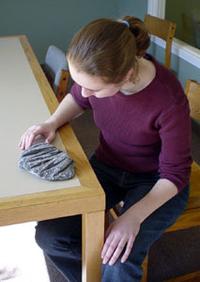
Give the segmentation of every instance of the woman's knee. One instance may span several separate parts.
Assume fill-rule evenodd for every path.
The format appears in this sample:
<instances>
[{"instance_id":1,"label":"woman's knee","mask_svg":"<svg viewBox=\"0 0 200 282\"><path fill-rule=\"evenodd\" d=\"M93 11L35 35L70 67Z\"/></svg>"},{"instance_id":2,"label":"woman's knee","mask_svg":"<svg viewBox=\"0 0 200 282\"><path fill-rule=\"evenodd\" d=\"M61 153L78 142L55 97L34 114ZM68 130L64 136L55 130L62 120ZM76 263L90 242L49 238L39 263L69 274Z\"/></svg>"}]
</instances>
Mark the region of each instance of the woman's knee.
<instances>
[{"instance_id":1,"label":"woman's knee","mask_svg":"<svg viewBox=\"0 0 200 282\"><path fill-rule=\"evenodd\" d=\"M60 249L65 247L64 246L69 244L73 242L80 242L81 238L81 217L79 216L72 216L74 217L69 217L57 219L42 221L38 222L37 226L36 227L35 239L37 243L45 252L50 253L56 249Z\"/></svg>"},{"instance_id":2,"label":"woman's knee","mask_svg":"<svg viewBox=\"0 0 200 282\"><path fill-rule=\"evenodd\" d=\"M139 264L136 257L134 260L132 260L128 259L125 263L121 263L119 259L115 264L111 266L107 264L102 266L102 282L106 282L115 281L115 282L130 281L138 282L141 280L142 274L142 268L140 262Z\"/></svg>"},{"instance_id":3,"label":"woman's knee","mask_svg":"<svg viewBox=\"0 0 200 282\"><path fill-rule=\"evenodd\" d=\"M36 228L35 239L38 245L45 251L45 250L50 248L54 245L53 241L55 240L55 236L54 235L51 231L52 231L50 227L50 226L47 221L40 221L42 222L38 222L38 225L37 223Z\"/></svg>"}]
</instances>

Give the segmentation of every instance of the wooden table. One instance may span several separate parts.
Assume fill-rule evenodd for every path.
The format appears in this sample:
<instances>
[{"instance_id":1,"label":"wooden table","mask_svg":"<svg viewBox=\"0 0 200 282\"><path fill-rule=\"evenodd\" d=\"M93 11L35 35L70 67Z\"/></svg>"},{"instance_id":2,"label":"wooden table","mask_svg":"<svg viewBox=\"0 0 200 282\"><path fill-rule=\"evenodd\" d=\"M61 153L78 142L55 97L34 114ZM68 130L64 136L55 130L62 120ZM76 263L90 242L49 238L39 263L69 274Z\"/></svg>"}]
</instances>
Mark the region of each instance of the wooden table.
<instances>
[{"instance_id":1,"label":"wooden table","mask_svg":"<svg viewBox=\"0 0 200 282\"><path fill-rule=\"evenodd\" d=\"M18 144L21 134L31 125L43 121L55 110L58 105L56 98L44 75L27 39L25 36L0 37L0 95L1 99L0 108L1 137L0 142L0 152L1 160L0 169L1 173L0 204L0 225L6 225L32 221L37 221L80 214L82 215L82 281L93 282L100 281L100 267L101 263L100 254L103 242L104 230L104 217L105 199L103 191L95 176L83 151L70 126L66 125L60 129L55 142L57 145L67 150L70 156L74 159L76 167L76 176L74 180L59 182L50 182L42 180L18 168L18 160L21 153Z\"/></svg>"}]
</instances>

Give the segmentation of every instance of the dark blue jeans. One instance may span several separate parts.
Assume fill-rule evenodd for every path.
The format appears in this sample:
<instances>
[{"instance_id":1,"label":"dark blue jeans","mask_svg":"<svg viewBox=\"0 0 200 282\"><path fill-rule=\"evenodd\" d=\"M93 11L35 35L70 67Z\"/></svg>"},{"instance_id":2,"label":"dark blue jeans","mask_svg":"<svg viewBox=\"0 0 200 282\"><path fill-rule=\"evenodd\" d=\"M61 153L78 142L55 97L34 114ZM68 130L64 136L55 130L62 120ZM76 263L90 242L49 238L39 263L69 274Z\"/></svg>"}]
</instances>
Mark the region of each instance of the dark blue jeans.
<instances>
[{"instance_id":1,"label":"dark blue jeans","mask_svg":"<svg viewBox=\"0 0 200 282\"><path fill-rule=\"evenodd\" d=\"M102 282L121 282L140 281L142 274L142 269L141 265L150 247L161 235L166 229L175 222L177 218L184 210L188 200L189 189L187 187L178 194L153 213L142 223L140 231L136 238L130 255L126 262L122 264L119 259L113 266L106 265L102 265ZM36 240L38 244L43 250L45 254L55 265L60 272L72 282L77 282L81 281L81 216L73 216L69 217L39 222L36 228ZM159 178L158 172L146 173L132 173L108 166L98 161L94 155L91 159L91 164L106 194L106 210L114 206L120 201L124 200L124 205L121 212L125 212L128 208L145 196L152 188Z\"/></svg>"}]
</instances>

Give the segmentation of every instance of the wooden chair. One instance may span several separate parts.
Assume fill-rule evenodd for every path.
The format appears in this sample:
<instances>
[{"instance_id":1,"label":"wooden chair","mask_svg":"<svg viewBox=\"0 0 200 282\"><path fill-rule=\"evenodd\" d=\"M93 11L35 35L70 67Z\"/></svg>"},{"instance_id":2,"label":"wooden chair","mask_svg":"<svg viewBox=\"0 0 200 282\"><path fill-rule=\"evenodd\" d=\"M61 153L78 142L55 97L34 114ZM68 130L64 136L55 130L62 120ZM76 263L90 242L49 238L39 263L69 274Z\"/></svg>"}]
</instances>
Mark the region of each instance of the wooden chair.
<instances>
[{"instance_id":1,"label":"wooden chair","mask_svg":"<svg viewBox=\"0 0 200 282\"><path fill-rule=\"evenodd\" d=\"M62 100L68 92L69 88L70 88L69 85L71 85L70 79L71 80L69 71L67 70L61 70L61 74L59 83L57 87L56 96L59 102L63 101Z\"/></svg>"},{"instance_id":2,"label":"wooden chair","mask_svg":"<svg viewBox=\"0 0 200 282\"><path fill-rule=\"evenodd\" d=\"M52 45L48 48L45 59L45 63L42 66L44 72L49 82L52 87L59 102L63 99L66 94L69 87L70 81L70 75L68 70L68 66L65 54L62 50L57 47L53 45Z\"/></svg>"},{"instance_id":3,"label":"wooden chair","mask_svg":"<svg viewBox=\"0 0 200 282\"><path fill-rule=\"evenodd\" d=\"M175 23L168 20L162 19L154 16L148 15L146 15L144 19L144 22L146 27L150 34L160 38L164 40L166 42L165 53L165 66L168 68L170 68L171 56L171 50L173 38L175 34L176 26L176 24Z\"/></svg>"},{"instance_id":4,"label":"wooden chair","mask_svg":"<svg viewBox=\"0 0 200 282\"><path fill-rule=\"evenodd\" d=\"M195 120L196 120L200 121L200 83L197 82L192 80L187 80L186 85L186 90L185 88L186 94L187 96L189 101L191 113L191 117Z\"/></svg>"},{"instance_id":5,"label":"wooden chair","mask_svg":"<svg viewBox=\"0 0 200 282\"><path fill-rule=\"evenodd\" d=\"M187 229L194 227L200 226L200 166L194 161L193 161L190 180L190 194L188 206L184 212L171 227L166 230L166 232L170 232ZM200 120L200 84L189 79L186 83L186 87L185 91L188 98L191 110L191 118L194 118ZM176 281L176 282L187 281L200 281L200 271L195 272L175 278L167 281L169 282ZM144 273L143 275L142 282L148 281L148 255L143 262L143 269ZM110 209L110 213L113 219L117 219L118 215L117 207L116 209Z\"/></svg>"}]
</instances>

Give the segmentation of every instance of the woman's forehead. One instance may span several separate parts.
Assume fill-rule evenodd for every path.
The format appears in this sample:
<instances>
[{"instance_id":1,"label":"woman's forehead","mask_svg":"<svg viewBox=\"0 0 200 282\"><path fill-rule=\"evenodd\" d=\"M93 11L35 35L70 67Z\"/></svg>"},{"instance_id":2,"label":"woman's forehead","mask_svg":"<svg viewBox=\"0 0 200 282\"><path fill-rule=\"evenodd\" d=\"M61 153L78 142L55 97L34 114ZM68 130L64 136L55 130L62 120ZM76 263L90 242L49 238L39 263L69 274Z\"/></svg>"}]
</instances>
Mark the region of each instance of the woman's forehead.
<instances>
[{"instance_id":1,"label":"woman's forehead","mask_svg":"<svg viewBox=\"0 0 200 282\"><path fill-rule=\"evenodd\" d=\"M72 78L76 83L85 88L95 91L105 88L107 88L112 85L109 84L107 84L99 77L90 75L84 72L78 71L76 67L68 61L69 70Z\"/></svg>"}]
</instances>

